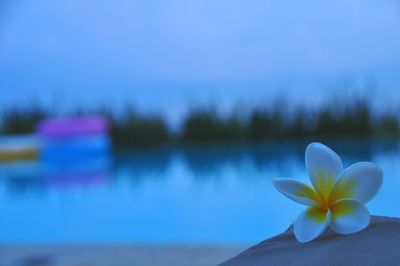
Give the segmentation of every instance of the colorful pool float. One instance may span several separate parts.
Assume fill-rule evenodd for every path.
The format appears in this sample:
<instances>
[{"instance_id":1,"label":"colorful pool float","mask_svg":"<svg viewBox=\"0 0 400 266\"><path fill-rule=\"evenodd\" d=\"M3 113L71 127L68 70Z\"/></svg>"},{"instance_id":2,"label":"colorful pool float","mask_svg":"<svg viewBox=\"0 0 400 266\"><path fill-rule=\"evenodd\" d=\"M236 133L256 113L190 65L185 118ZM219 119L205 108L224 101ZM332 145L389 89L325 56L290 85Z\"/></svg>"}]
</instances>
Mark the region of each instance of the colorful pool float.
<instances>
[{"instance_id":1,"label":"colorful pool float","mask_svg":"<svg viewBox=\"0 0 400 266\"><path fill-rule=\"evenodd\" d=\"M23 161L30 160L34 160L38 158L39 150L39 143L38 139L34 136L28 135L16 135L12 136L0 136L0 162Z\"/></svg>"},{"instance_id":2,"label":"colorful pool float","mask_svg":"<svg viewBox=\"0 0 400 266\"><path fill-rule=\"evenodd\" d=\"M37 132L39 136L46 137L56 138L57 137L67 137L84 135L103 134L107 132L108 128L108 123L106 119L100 116L94 116L90 117L68 118L50 119L44 120L39 123L37 127Z\"/></svg>"},{"instance_id":3,"label":"colorful pool float","mask_svg":"<svg viewBox=\"0 0 400 266\"><path fill-rule=\"evenodd\" d=\"M46 163L57 164L75 164L80 161L86 161L91 158L103 157L108 155L110 141L107 133L108 127L107 120L99 116L95 116L91 117L66 118L60 119L50 119L40 122L37 127L37 134L40 139L42 144L40 154L41 159Z\"/></svg>"}]
</instances>

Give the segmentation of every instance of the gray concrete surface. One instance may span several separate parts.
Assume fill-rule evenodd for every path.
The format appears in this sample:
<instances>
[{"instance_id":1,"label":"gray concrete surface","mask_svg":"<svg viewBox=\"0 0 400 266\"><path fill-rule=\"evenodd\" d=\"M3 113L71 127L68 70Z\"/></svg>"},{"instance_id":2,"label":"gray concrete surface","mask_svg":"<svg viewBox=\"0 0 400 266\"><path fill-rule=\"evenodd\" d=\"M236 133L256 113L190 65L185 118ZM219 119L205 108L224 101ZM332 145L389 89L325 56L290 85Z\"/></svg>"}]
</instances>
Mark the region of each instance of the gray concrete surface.
<instances>
[{"instance_id":1,"label":"gray concrete surface","mask_svg":"<svg viewBox=\"0 0 400 266\"><path fill-rule=\"evenodd\" d=\"M229 258L243 251L245 247L207 246L90 246L84 245L80 246L74 245L60 245L58 246L0 246L0 266L137 266L170 266L205 266L216 265Z\"/></svg>"},{"instance_id":2,"label":"gray concrete surface","mask_svg":"<svg viewBox=\"0 0 400 266\"><path fill-rule=\"evenodd\" d=\"M399 249L400 231L400 218L374 216L369 227L360 232L348 235L339 235L328 229L325 233L316 240L306 243L300 243L295 239L292 226L285 232L275 237L266 240L248 249L242 253L224 262L221 266L266 266L287 265L306 266L321 265L334 266L341 265L346 266L361 265L359 266L374 265L380 266L387 265L400 265L400 253Z\"/></svg>"}]
</instances>

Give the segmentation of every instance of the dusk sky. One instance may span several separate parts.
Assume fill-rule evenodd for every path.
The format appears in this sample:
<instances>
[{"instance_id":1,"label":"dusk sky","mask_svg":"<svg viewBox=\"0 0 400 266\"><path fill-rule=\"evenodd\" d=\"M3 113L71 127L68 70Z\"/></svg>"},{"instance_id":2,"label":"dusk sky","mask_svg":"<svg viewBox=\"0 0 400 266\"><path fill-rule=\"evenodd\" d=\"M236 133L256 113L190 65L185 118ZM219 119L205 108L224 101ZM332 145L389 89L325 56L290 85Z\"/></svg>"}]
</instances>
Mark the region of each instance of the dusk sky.
<instances>
[{"instance_id":1,"label":"dusk sky","mask_svg":"<svg viewBox=\"0 0 400 266\"><path fill-rule=\"evenodd\" d=\"M281 95L300 101L317 102L339 87L350 87L360 90L367 87L374 87L373 96L386 104L396 105L400 100L397 91L400 84L400 2L396 0L340 0L330 1L310 0L300 1L278 0L230 1L200 0L117 0L113 1L97 0L19 0L3 0L0 6L0 77L1 93L0 106L36 101L60 106L109 104L116 105L127 102L136 104L139 108L165 112L172 117L178 117L190 106L212 102L227 108L235 103L250 104L262 102Z\"/></svg>"}]
</instances>

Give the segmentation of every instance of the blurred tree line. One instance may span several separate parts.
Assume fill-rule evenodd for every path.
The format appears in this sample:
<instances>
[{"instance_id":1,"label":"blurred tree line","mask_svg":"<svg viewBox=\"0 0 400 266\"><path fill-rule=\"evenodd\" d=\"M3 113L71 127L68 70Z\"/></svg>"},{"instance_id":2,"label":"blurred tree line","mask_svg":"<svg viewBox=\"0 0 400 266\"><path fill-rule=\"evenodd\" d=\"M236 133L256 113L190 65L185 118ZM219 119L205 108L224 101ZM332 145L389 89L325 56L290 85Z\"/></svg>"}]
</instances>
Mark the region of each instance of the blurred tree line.
<instances>
[{"instance_id":1,"label":"blurred tree line","mask_svg":"<svg viewBox=\"0 0 400 266\"><path fill-rule=\"evenodd\" d=\"M257 108L248 112L221 115L214 110L209 108L193 110L185 118L179 131L173 132L162 117L156 114L142 114L127 106L120 116L105 107L94 111L84 111L78 110L68 114L76 116L95 114L99 114L107 117L110 123L110 135L115 147L143 146L169 144L192 143L237 142L252 142L282 139L296 139L334 137L400 137L400 126L397 114L388 112L374 113L370 104L364 97L347 103L343 102L327 104L320 108L311 108L299 107L291 110L282 102L276 103L264 108ZM33 105L28 107L3 109L0 115L0 133L4 135L9 134L28 134L34 132L36 124L41 120L48 117L53 117L57 115L37 105Z\"/></svg>"}]
</instances>

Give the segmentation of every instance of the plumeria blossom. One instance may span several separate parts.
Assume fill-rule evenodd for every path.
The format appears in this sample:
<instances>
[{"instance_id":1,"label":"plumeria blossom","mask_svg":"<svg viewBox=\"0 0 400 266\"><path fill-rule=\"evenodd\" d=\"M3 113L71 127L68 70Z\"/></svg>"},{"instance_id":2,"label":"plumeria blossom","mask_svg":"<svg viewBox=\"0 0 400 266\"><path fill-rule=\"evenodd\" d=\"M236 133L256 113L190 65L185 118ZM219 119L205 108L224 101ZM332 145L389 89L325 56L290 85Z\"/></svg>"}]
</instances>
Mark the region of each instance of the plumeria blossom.
<instances>
[{"instance_id":1,"label":"plumeria blossom","mask_svg":"<svg viewBox=\"0 0 400 266\"><path fill-rule=\"evenodd\" d=\"M340 234L351 234L362 230L368 226L370 222L370 215L364 204L371 200L378 191L383 181L383 173L379 166L370 162L360 162L352 165L344 170L340 157L332 150L328 147L320 143L311 143L307 148L305 154L305 161L307 170L311 180L312 186L307 185L297 181L288 179L274 179L273 183L277 190L290 199L302 204L308 206L298 217L294 223L294 232L295 236L299 242L308 242L316 238L325 231L328 226L334 231Z\"/></svg>"}]
</instances>

